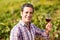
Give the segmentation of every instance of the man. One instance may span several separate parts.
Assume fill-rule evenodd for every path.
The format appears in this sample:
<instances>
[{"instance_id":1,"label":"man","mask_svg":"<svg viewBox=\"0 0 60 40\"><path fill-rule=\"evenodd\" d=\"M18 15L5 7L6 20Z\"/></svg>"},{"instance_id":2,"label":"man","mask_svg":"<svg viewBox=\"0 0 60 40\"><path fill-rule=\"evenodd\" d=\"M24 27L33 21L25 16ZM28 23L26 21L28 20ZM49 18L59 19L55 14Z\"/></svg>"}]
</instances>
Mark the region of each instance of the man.
<instances>
[{"instance_id":1,"label":"man","mask_svg":"<svg viewBox=\"0 0 60 40\"><path fill-rule=\"evenodd\" d=\"M38 28L33 24L31 23L31 19L33 15L34 9L33 5L28 3L25 4L24 3L21 9L21 16L22 18L17 25L15 25L11 31L10 36L10 40L35 40L35 35L38 34L45 38L47 40L48 40L49 34L49 30L50 32L52 25L51 27L51 23L49 23L46 25L46 29L44 30L42 30Z\"/></svg>"}]
</instances>

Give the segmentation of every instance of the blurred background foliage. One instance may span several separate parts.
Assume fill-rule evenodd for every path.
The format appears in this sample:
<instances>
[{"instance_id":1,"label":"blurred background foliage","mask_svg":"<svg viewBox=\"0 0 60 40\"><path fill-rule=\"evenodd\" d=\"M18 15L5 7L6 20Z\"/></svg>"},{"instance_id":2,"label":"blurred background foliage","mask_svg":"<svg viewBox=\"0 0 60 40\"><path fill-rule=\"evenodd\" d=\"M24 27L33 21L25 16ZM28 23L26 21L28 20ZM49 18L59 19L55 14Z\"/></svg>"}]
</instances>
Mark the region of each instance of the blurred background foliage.
<instances>
[{"instance_id":1,"label":"blurred background foliage","mask_svg":"<svg viewBox=\"0 0 60 40\"><path fill-rule=\"evenodd\" d=\"M53 27L50 33L50 38L51 36L50 40L60 40L60 0L0 0L0 40L9 40L10 32L13 27L16 23L18 23L21 18L20 13L20 9L22 5L22 4L26 3L30 3L33 4L33 5L35 9L33 10L35 10L34 13L32 20L33 23L37 26L42 29L44 29L47 23L45 19L47 19L45 17L48 13L48 11L51 16L51 22ZM41 40L38 38L36 38L36 40Z\"/></svg>"}]
</instances>

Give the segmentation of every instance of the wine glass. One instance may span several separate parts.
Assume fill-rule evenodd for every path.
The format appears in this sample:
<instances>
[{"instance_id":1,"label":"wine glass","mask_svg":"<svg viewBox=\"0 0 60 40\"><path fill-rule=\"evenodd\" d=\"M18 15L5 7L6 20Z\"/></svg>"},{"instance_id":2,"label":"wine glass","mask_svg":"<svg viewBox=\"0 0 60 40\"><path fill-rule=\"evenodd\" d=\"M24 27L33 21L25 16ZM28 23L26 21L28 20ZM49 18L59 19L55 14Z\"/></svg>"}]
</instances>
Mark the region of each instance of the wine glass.
<instances>
[{"instance_id":1,"label":"wine glass","mask_svg":"<svg viewBox=\"0 0 60 40\"><path fill-rule=\"evenodd\" d=\"M48 14L46 16L46 22L50 22L51 20L51 16L52 15Z\"/></svg>"},{"instance_id":2,"label":"wine glass","mask_svg":"<svg viewBox=\"0 0 60 40\"><path fill-rule=\"evenodd\" d=\"M50 32L51 28L50 23L51 25L51 15L50 14L46 14L46 19L45 19L47 23L45 29L46 33L48 34Z\"/></svg>"}]
</instances>

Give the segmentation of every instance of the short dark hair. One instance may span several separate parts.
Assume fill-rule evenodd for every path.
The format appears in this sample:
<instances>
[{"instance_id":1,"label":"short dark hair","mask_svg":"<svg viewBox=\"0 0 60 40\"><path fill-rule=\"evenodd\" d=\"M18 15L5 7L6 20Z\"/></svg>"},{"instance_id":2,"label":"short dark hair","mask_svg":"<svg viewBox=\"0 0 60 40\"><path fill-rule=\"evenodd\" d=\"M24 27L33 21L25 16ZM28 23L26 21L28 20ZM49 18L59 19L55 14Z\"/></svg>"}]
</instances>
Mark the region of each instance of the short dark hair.
<instances>
[{"instance_id":1,"label":"short dark hair","mask_svg":"<svg viewBox=\"0 0 60 40\"><path fill-rule=\"evenodd\" d=\"M21 10L22 12L25 6L26 7L31 7L33 10L34 13L34 9L33 5L29 3L26 3L22 5Z\"/></svg>"}]
</instances>

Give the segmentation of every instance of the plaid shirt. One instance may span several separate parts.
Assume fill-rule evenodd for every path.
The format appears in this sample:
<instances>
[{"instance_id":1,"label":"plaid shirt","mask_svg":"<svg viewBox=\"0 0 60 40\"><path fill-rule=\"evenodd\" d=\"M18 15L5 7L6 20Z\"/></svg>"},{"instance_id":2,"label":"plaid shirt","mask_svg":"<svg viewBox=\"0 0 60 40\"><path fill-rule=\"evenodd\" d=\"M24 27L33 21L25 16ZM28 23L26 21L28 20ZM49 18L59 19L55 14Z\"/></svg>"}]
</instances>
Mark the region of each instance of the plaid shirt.
<instances>
[{"instance_id":1,"label":"plaid shirt","mask_svg":"<svg viewBox=\"0 0 60 40\"><path fill-rule=\"evenodd\" d=\"M48 38L48 35L44 34L45 31L38 28L34 25L35 24L30 23L30 30L28 30L24 22L20 21L17 25L15 25L11 31L10 36L10 40L35 40L35 35L38 34L45 38L47 40L48 40L49 36Z\"/></svg>"}]
</instances>

